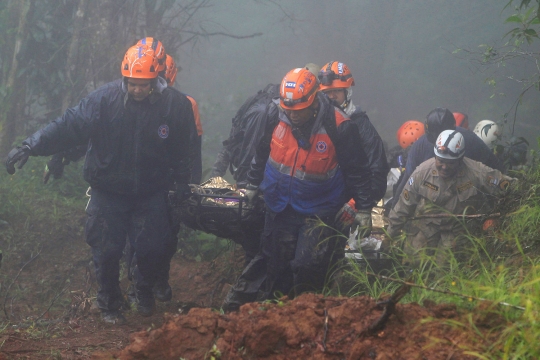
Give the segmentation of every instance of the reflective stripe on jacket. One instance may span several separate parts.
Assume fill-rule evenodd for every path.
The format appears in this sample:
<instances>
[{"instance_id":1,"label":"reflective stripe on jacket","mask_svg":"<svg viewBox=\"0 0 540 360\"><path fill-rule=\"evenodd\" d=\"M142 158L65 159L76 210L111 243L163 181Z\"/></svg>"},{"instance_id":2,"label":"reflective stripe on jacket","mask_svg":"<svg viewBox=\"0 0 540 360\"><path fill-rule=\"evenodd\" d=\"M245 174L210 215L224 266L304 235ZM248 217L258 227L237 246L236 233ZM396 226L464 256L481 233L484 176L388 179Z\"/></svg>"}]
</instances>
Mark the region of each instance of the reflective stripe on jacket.
<instances>
[{"instance_id":1,"label":"reflective stripe on jacket","mask_svg":"<svg viewBox=\"0 0 540 360\"><path fill-rule=\"evenodd\" d=\"M335 147L323 126L319 126L315 133L311 134L309 151L299 147L297 141L292 133L292 128L286 119L281 119L272 134L270 155L267 162L261 189L264 193L266 205L274 212L282 212L289 203L299 213L309 215L325 215L334 213L343 205L346 200L344 175L339 166ZM340 111L335 111L335 116L337 127L346 119Z\"/></svg>"}]
</instances>

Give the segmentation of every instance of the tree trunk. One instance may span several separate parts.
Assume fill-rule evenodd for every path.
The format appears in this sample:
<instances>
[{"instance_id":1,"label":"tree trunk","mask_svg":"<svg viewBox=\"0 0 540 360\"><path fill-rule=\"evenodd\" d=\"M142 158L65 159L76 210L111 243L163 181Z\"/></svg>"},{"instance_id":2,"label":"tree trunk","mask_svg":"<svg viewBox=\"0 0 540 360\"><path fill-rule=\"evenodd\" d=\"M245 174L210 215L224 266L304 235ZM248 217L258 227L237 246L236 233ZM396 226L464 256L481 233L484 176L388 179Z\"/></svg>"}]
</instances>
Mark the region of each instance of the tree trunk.
<instances>
[{"instance_id":1,"label":"tree trunk","mask_svg":"<svg viewBox=\"0 0 540 360\"><path fill-rule=\"evenodd\" d=\"M87 0L80 0L78 7L73 20L73 25L72 36L66 60L66 76L68 84L68 87L65 92L62 99L62 112L72 104L74 95L80 94L81 78L84 78L84 74L78 69L77 57L80 44L81 31L84 25L85 12Z\"/></svg>"},{"instance_id":2,"label":"tree trunk","mask_svg":"<svg viewBox=\"0 0 540 360\"><path fill-rule=\"evenodd\" d=\"M17 135L17 122L23 115L17 111L25 108L18 102L25 102L25 85L17 76L19 69L19 64L18 55L26 38L28 30L27 21L27 15L35 0L20 0L14 7L14 15L18 15L18 26L12 60L10 68L5 85L7 90L7 94L4 100L4 109L0 123L1 128L0 135L0 150L4 155L10 150Z\"/></svg>"}]
</instances>

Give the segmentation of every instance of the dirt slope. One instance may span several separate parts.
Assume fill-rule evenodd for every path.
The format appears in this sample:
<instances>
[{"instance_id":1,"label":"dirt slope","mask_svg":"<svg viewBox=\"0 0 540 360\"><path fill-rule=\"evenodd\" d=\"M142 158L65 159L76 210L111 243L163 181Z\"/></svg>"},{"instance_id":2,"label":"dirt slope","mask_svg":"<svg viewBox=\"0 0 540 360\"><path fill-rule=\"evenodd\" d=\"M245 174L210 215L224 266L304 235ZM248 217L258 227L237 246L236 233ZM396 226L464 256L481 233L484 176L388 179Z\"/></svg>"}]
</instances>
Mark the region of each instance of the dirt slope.
<instances>
[{"instance_id":1,"label":"dirt slope","mask_svg":"<svg viewBox=\"0 0 540 360\"><path fill-rule=\"evenodd\" d=\"M423 307L417 304L397 305L396 312L390 319L383 330L370 331L370 326L377 322L383 311L373 300L366 297L344 298L331 297L327 298L313 294L305 294L292 301L285 300L276 304L246 304L236 313L222 315L209 309L194 308L186 315L169 315L161 328L149 331L143 331L132 335L130 345L120 352L113 354L116 359L205 359L213 355L217 358L217 351L210 351L215 343L222 359L431 359L473 359L477 357L466 355L466 351L480 350L488 344L488 329L482 325L483 317L477 315L474 320L484 340L447 323L448 319L466 323L467 314L460 314L453 305L433 305ZM110 358L111 354L103 354L103 359Z\"/></svg>"}]
</instances>

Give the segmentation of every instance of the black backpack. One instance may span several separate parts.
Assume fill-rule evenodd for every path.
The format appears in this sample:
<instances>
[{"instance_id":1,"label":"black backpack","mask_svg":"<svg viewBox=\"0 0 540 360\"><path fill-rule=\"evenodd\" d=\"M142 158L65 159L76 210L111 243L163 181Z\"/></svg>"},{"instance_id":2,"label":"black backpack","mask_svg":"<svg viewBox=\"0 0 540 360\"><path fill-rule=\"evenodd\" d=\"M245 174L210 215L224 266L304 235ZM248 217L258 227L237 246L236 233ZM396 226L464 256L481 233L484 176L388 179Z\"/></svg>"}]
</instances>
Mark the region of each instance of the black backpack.
<instances>
[{"instance_id":1,"label":"black backpack","mask_svg":"<svg viewBox=\"0 0 540 360\"><path fill-rule=\"evenodd\" d=\"M279 84L269 84L262 90L260 90L254 95L245 101L232 120L232 126L228 140L223 141L224 146L230 155L231 172L233 173L232 168L233 164L237 165L239 157L239 152L243 143L246 123L248 119L245 116L247 110L257 103L264 103L266 107L271 103L273 98L279 97Z\"/></svg>"}]
</instances>

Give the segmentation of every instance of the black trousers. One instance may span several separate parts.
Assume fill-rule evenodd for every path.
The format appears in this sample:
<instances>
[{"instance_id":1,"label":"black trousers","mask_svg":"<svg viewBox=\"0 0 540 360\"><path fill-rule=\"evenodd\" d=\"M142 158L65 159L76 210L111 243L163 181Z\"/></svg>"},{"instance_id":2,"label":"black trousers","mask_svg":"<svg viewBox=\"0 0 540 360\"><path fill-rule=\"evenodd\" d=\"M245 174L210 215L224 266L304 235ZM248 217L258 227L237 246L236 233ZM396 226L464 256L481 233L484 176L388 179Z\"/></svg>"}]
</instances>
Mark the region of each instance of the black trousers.
<instances>
[{"instance_id":1,"label":"black trousers","mask_svg":"<svg viewBox=\"0 0 540 360\"><path fill-rule=\"evenodd\" d=\"M170 214L167 202L167 192L161 192L144 196L128 196L111 193L92 188L92 195L87 207L86 240L91 247L98 285L97 303L99 308L103 310L117 310L123 305L124 301L119 284L119 275L120 261L127 238L130 242L130 246L134 251L134 255L137 266L134 280L138 291L142 291L151 295L152 288L158 279L168 275L171 249L174 237L172 236Z\"/></svg>"}]
</instances>

